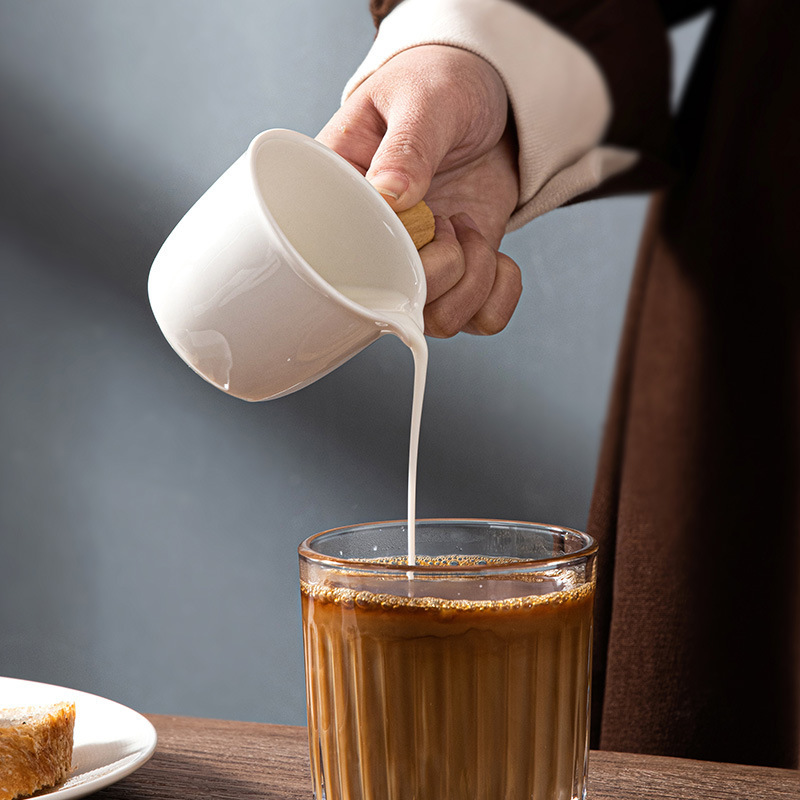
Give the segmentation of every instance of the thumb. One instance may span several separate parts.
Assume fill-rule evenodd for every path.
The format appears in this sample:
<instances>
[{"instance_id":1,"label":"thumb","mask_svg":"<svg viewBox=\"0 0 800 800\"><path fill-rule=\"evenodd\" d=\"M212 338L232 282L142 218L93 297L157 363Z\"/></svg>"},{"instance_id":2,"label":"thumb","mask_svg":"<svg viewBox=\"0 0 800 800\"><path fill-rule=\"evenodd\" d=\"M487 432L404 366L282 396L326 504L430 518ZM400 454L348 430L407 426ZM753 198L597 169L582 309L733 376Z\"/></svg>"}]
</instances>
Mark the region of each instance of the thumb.
<instances>
[{"instance_id":1,"label":"thumb","mask_svg":"<svg viewBox=\"0 0 800 800\"><path fill-rule=\"evenodd\" d=\"M445 132L430 117L426 120L417 114L405 114L398 120L390 120L385 134L373 157L366 176L375 188L384 196L395 211L404 211L416 205L427 193L436 170L447 152L448 144Z\"/></svg>"}]
</instances>

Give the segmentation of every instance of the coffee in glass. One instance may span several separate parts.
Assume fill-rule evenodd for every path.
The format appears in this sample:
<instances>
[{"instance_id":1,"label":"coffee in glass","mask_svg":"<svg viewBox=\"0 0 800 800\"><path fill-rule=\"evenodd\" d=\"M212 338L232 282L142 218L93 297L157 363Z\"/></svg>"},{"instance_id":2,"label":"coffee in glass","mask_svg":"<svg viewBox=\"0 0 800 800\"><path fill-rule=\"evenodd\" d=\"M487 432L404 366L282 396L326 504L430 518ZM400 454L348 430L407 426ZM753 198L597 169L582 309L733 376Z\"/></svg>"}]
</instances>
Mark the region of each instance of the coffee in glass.
<instances>
[{"instance_id":1,"label":"coffee in glass","mask_svg":"<svg viewBox=\"0 0 800 800\"><path fill-rule=\"evenodd\" d=\"M524 523L478 520L417 521L417 564L411 568L406 561L406 523L384 523L334 530L310 538L299 547L311 762L315 797L319 800L567 800L584 797L587 759L591 648L596 546L589 536L568 529Z\"/></svg>"}]
</instances>

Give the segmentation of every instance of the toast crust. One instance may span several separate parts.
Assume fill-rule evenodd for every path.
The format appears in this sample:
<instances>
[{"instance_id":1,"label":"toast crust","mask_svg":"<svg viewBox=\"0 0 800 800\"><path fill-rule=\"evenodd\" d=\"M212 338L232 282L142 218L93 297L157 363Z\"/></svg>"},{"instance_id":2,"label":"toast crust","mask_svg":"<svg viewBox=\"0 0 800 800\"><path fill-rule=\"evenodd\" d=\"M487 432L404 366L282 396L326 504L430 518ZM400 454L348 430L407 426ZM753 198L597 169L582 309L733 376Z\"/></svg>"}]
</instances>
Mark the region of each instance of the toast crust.
<instances>
[{"instance_id":1,"label":"toast crust","mask_svg":"<svg viewBox=\"0 0 800 800\"><path fill-rule=\"evenodd\" d=\"M0 800L12 800L30 795L42 789L55 786L65 780L71 772L75 715L75 703L59 703L54 705L0 709Z\"/></svg>"}]
</instances>

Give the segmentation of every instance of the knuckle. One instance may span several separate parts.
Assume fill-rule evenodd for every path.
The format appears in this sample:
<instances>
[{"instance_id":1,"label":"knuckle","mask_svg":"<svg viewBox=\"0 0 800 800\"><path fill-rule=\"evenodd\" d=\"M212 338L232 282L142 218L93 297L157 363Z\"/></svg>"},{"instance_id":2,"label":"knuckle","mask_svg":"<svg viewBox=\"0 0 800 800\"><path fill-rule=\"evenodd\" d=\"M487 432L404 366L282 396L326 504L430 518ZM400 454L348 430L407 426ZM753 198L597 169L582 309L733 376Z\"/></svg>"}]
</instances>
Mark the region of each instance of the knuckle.
<instances>
[{"instance_id":1,"label":"knuckle","mask_svg":"<svg viewBox=\"0 0 800 800\"><path fill-rule=\"evenodd\" d=\"M471 321L471 327L476 334L489 336L496 334L502 331L507 325L511 318L504 316L492 311L480 311Z\"/></svg>"},{"instance_id":2,"label":"knuckle","mask_svg":"<svg viewBox=\"0 0 800 800\"><path fill-rule=\"evenodd\" d=\"M463 250L457 241L450 240L441 242L441 249L439 257L445 271L453 278L457 281L466 273L466 264Z\"/></svg>"},{"instance_id":3,"label":"knuckle","mask_svg":"<svg viewBox=\"0 0 800 800\"><path fill-rule=\"evenodd\" d=\"M451 312L445 307L432 308L430 307L425 310L424 315L426 330L429 334L435 338L451 338L457 334L461 329L461 324L456 314Z\"/></svg>"},{"instance_id":4,"label":"knuckle","mask_svg":"<svg viewBox=\"0 0 800 800\"><path fill-rule=\"evenodd\" d=\"M387 144L383 157L402 163L413 163L428 168L430 164L430 155L431 147L420 135L407 131L398 131L392 135L390 140Z\"/></svg>"},{"instance_id":5,"label":"knuckle","mask_svg":"<svg viewBox=\"0 0 800 800\"><path fill-rule=\"evenodd\" d=\"M514 297L515 305L522 293L523 287L522 274L520 268L511 259L507 259L505 266L498 265L498 269L502 268L504 272L504 281L506 285L506 291L509 297Z\"/></svg>"},{"instance_id":6,"label":"knuckle","mask_svg":"<svg viewBox=\"0 0 800 800\"><path fill-rule=\"evenodd\" d=\"M490 244L478 234L475 238L464 243L464 247L466 259L473 267L476 274L481 276L485 280L489 280L493 283L497 268L497 254Z\"/></svg>"},{"instance_id":7,"label":"knuckle","mask_svg":"<svg viewBox=\"0 0 800 800\"><path fill-rule=\"evenodd\" d=\"M432 242L420 251L427 278L429 299L433 301L460 282L466 271L466 267L463 252L456 240L443 238Z\"/></svg>"},{"instance_id":8,"label":"knuckle","mask_svg":"<svg viewBox=\"0 0 800 800\"><path fill-rule=\"evenodd\" d=\"M498 253L497 270L497 280L490 299L474 316L470 321L470 330L481 335L493 335L502 331L508 324L516 308L522 293L522 280L521 271L516 263L508 257Z\"/></svg>"}]
</instances>

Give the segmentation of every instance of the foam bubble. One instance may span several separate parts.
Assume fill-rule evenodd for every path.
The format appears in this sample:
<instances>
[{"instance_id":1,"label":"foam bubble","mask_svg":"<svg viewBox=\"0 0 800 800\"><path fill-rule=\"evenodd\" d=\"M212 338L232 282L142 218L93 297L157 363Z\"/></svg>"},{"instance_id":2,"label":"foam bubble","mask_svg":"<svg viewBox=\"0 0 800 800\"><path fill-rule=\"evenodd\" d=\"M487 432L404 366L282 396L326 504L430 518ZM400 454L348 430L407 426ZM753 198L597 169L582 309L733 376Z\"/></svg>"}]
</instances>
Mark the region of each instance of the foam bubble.
<instances>
[{"instance_id":1,"label":"foam bubble","mask_svg":"<svg viewBox=\"0 0 800 800\"><path fill-rule=\"evenodd\" d=\"M340 572L328 573L329 581L313 583L301 579L301 591L315 601L335 604L350 608L390 609L404 607L435 610L494 611L504 609L518 609L576 601L591 595L596 587L594 579L587 581L582 568L570 570L563 569L494 575L481 574L473 576L456 575L449 577L440 573L435 576L416 573L413 580L407 580L404 575L379 576ZM493 566L518 563L522 560L513 558L458 554L437 556L417 555L417 565L437 567L456 567ZM407 559L404 555L365 560L364 564L407 566ZM487 595L494 593L485 588L489 582L495 590L508 586L505 596L481 599L463 597L472 591ZM362 584L360 588L338 585L336 580ZM440 596L415 596L423 592ZM390 591L379 591L384 585Z\"/></svg>"},{"instance_id":2,"label":"foam bubble","mask_svg":"<svg viewBox=\"0 0 800 800\"><path fill-rule=\"evenodd\" d=\"M417 554L415 566L434 567L459 567L492 566L519 563L521 559L510 557L488 556L482 555L458 554L440 555L436 556ZM396 555L363 560L363 563L403 566L408 566L408 557L404 555Z\"/></svg>"}]
</instances>

